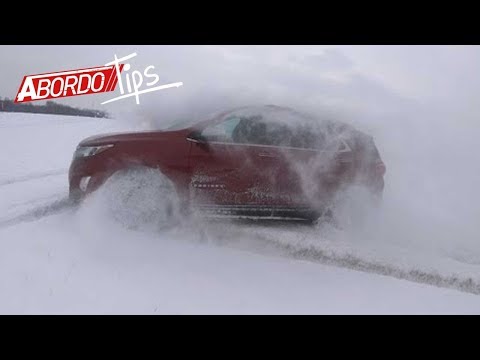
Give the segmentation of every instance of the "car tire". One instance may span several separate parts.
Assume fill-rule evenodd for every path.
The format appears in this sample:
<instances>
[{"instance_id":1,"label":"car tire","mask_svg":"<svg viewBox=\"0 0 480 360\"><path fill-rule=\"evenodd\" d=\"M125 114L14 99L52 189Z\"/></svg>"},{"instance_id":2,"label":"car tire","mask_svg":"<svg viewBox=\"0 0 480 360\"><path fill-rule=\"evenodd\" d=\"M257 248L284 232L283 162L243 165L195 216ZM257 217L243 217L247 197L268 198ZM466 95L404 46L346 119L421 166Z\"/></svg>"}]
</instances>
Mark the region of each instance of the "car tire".
<instances>
[{"instance_id":1,"label":"car tire","mask_svg":"<svg viewBox=\"0 0 480 360\"><path fill-rule=\"evenodd\" d=\"M100 190L109 216L129 229L149 228L162 229L170 227L176 224L180 218L180 202L174 184L161 172L157 169L145 167L134 167L115 172L105 183Z\"/></svg>"}]
</instances>

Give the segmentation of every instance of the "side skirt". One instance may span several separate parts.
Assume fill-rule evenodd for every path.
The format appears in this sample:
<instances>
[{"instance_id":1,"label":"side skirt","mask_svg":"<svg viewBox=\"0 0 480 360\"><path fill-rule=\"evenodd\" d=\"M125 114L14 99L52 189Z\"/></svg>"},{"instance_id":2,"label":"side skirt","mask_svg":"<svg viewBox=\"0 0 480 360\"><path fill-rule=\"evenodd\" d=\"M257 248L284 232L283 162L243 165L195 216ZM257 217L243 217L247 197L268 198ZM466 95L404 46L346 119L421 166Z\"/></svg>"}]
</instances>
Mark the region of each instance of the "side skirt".
<instances>
[{"instance_id":1,"label":"side skirt","mask_svg":"<svg viewBox=\"0 0 480 360\"><path fill-rule=\"evenodd\" d=\"M194 208L200 215L208 217L220 218L249 219L290 220L310 221L315 220L322 214L320 212L307 207L297 208L262 206L236 205L229 205L225 206L221 205L199 205Z\"/></svg>"}]
</instances>

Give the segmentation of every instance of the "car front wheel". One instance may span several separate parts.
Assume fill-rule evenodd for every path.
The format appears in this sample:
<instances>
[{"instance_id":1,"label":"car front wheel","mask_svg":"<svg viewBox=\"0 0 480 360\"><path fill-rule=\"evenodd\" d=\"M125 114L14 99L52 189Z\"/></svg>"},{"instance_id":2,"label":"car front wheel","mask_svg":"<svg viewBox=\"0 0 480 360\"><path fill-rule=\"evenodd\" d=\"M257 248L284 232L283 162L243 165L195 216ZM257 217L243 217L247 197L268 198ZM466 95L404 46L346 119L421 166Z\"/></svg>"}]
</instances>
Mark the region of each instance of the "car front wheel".
<instances>
[{"instance_id":1,"label":"car front wheel","mask_svg":"<svg viewBox=\"0 0 480 360\"><path fill-rule=\"evenodd\" d=\"M142 167L137 167L118 171L111 176L99 190L108 214L115 220L128 228L137 229L143 227L166 228L172 226L179 218L180 211L179 200L176 190L172 182L162 173L157 169Z\"/></svg>"}]
</instances>

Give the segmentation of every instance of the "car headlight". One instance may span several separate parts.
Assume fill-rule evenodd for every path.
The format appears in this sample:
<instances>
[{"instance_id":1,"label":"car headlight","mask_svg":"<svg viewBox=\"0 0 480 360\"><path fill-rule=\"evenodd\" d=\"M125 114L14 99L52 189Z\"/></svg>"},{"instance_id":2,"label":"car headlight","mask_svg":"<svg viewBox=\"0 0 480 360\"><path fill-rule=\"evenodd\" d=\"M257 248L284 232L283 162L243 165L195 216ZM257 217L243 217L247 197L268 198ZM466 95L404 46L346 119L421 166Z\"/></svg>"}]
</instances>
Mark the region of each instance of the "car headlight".
<instances>
[{"instance_id":1,"label":"car headlight","mask_svg":"<svg viewBox=\"0 0 480 360\"><path fill-rule=\"evenodd\" d=\"M75 151L74 156L76 158L87 157L95 155L100 153L114 146L113 144L107 144L109 145L91 146L78 146Z\"/></svg>"}]
</instances>

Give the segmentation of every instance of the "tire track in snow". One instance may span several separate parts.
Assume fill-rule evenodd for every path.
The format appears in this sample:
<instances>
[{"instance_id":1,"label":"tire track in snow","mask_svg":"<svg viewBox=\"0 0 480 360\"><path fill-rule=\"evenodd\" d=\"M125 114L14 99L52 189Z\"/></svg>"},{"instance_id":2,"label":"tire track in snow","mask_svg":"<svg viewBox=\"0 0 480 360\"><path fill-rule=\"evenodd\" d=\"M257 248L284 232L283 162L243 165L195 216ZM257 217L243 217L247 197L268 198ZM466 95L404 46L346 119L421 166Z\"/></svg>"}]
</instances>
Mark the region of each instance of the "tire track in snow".
<instances>
[{"instance_id":1,"label":"tire track in snow","mask_svg":"<svg viewBox=\"0 0 480 360\"><path fill-rule=\"evenodd\" d=\"M222 227L218 228L206 227L203 236L206 241L210 240L217 245L231 247L260 254L281 256L359 271L392 277L403 280L444 288L448 288L480 296L480 281L470 276L462 276L454 274L450 275L444 275L434 271L428 271L415 268L407 268L386 262L371 260L358 255L354 255L350 253L343 253L334 249L323 249L310 245L302 245L295 242L279 241L274 233L270 234L262 232L260 233L255 231L251 234L246 236L245 231L249 232L254 229L252 227L242 228L230 225L228 230ZM282 224L281 227L290 228L295 225ZM224 235L228 233L228 238Z\"/></svg>"},{"instance_id":2,"label":"tire track in snow","mask_svg":"<svg viewBox=\"0 0 480 360\"><path fill-rule=\"evenodd\" d=\"M15 216L11 218L4 219L0 219L0 228L2 228L15 225L22 222L34 221L42 218L47 216L54 215L74 207L76 204L67 197L60 199L41 206L36 207L22 214Z\"/></svg>"},{"instance_id":3,"label":"tire track in snow","mask_svg":"<svg viewBox=\"0 0 480 360\"><path fill-rule=\"evenodd\" d=\"M473 294L480 295L480 283L471 277L462 277L453 274L449 276L442 275L435 272L430 272L418 269L404 269L393 264L383 263L365 259L359 256L348 254L341 254L312 247L303 247L282 243L262 235L262 241L266 241L290 257L297 259L315 262L327 265L331 265L354 270L377 274L414 282L445 288L449 288Z\"/></svg>"},{"instance_id":4,"label":"tire track in snow","mask_svg":"<svg viewBox=\"0 0 480 360\"><path fill-rule=\"evenodd\" d=\"M312 260L320 263L344 267L345 268L383 275L414 282L437 286L437 287L450 288L478 295L480 295L480 283L476 282L472 277L464 278L454 275L446 276L436 273L415 269L405 270L391 264L369 261L353 255L341 255L330 253L317 249L293 249L288 246L285 248L293 257L299 259Z\"/></svg>"},{"instance_id":5,"label":"tire track in snow","mask_svg":"<svg viewBox=\"0 0 480 360\"><path fill-rule=\"evenodd\" d=\"M0 180L0 186L4 186L22 182L30 181L46 177L60 175L65 174L69 171L66 169L60 169L58 170L53 170L51 171L38 173L30 174L25 175L3 180Z\"/></svg>"}]
</instances>

